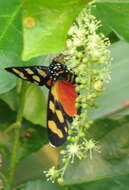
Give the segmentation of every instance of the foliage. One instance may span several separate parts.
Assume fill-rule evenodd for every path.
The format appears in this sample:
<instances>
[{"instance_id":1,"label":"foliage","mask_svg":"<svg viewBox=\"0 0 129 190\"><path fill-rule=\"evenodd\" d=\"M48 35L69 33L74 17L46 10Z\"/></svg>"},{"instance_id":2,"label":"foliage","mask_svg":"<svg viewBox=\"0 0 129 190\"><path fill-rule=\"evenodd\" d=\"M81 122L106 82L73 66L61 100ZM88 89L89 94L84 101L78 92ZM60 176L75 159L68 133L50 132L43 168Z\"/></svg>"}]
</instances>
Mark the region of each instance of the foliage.
<instances>
[{"instance_id":1,"label":"foliage","mask_svg":"<svg viewBox=\"0 0 129 190\"><path fill-rule=\"evenodd\" d=\"M129 14L128 10L129 4L129 0L105 0L97 2L95 7L92 8L92 14L102 21L102 26L97 33L102 32L112 41L110 47L111 55L113 59L111 67L111 82L107 84L103 94L97 98L98 109L94 108L88 109L90 119L94 120L93 124L86 132L86 136L88 140L93 139L101 146L101 153L95 152L92 153L92 159L88 157L82 160L75 159L74 163L70 163L64 173L64 181L62 186L55 183L49 183L42 173L53 165L61 164L61 158L58 162L59 151L48 146L47 131L45 127L46 121L47 89L33 85L22 83L15 77L7 73L4 68L8 66L39 65L48 65L55 55L50 53L58 53L66 48L66 41L68 30L79 13L86 6L89 1L71 0L69 2L65 0L55 0L51 2L44 0L33 1L28 0L22 3L20 0L1 0L0 3L0 93L0 148L1 155L0 160L0 188L5 190L16 189L22 190L37 189L43 189L81 190L100 189L104 190L113 189L124 190L128 189L128 181L129 165L128 161L129 149L129 139L128 135L129 121L129 102L128 91L129 71L128 67L129 55L129 45L128 18Z\"/></svg>"}]
</instances>

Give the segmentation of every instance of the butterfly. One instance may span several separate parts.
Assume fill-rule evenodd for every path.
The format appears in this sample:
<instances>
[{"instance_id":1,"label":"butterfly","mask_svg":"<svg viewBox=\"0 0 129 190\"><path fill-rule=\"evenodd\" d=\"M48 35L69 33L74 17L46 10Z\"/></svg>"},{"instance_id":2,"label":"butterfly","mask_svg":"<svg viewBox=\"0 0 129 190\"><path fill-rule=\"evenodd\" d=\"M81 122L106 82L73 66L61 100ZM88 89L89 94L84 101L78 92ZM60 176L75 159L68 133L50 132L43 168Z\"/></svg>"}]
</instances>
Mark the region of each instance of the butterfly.
<instances>
[{"instance_id":1,"label":"butterfly","mask_svg":"<svg viewBox=\"0 0 129 190\"><path fill-rule=\"evenodd\" d=\"M47 126L48 134L50 142L51 145L57 147L63 145L67 138L68 132L68 122L71 122L73 118L78 112L78 111L75 106L75 102L78 95L78 94L75 90L76 82L75 84L76 77L75 73L68 69L66 65L61 63L59 58L58 57L54 59L53 59L49 67L45 66L39 66L17 67L11 67L5 68L7 71L12 73L23 80L29 81L37 84L41 86L45 85L49 90L48 104L47 113Z\"/></svg>"}]
</instances>

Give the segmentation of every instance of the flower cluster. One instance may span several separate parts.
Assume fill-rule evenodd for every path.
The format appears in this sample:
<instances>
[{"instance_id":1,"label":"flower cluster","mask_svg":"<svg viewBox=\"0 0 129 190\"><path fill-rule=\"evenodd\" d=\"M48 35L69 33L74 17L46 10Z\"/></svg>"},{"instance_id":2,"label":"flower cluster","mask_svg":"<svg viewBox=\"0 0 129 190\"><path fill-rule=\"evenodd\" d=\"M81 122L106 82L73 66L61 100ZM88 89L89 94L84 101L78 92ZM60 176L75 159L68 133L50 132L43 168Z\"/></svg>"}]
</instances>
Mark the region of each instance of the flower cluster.
<instances>
[{"instance_id":1,"label":"flower cluster","mask_svg":"<svg viewBox=\"0 0 129 190\"><path fill-rule=\"evenodd\" d=\"M51 168L46 174L50 179L54 180L58 177L58 182L62 182L64 173L69 163L73 163L76 156L79 159L83 159L88 156L92 159L92 151L96 151L100 152L100 148L97 144L93 139L87 140L85 136L86 136L86 132L88 128L92 125L93 121L91 121L88 115L88 107L96 107L95 99L103 93L105 84L110 80L110 62L111 64L110 52L108 48L110 44L109 40L102 34L98 34L97 30L100 26L100 22L96 20L96 18L90 13L90 9L84 9L78 17L73 25L70 29L68 33L67 47L67 51L63 52L67 55L66 60L68 67L72 68L77 75L76 82L77 86L76 87L76 91L80 94L76 100L76 107L82 111L79 115L76 115L73 121L72 126L70 126L68 140L68 144L65 149L61 151L63 166L61 169Z\"/></svg>"}]
</instances>

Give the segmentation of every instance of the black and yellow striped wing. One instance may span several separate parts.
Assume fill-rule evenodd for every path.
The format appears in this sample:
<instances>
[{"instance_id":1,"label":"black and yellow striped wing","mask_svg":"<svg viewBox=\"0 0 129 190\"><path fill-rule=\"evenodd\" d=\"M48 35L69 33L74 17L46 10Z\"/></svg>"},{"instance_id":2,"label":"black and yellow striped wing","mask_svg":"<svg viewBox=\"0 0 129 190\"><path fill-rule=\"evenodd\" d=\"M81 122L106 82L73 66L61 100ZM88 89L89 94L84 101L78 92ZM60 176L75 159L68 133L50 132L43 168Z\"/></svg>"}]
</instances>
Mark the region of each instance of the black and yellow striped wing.
<instances>
[{"instance_id":1,"label":"black and yellow striped wing","mask_svg":"<svg viewBox=\"0 0 129 190\"><path fill-rule=\"evenodd\" d=\"M48 80L49 82L48 71L48 67L44 66L31 66L27 67L12 67L4 68L8 71L14 74L23 80L29 81L32 82L37 83L37 84L42 86L43 85L47 85Z\"/></svg>"},{"instance_id":2,"label":"black and yellow striped wing","mask_svg":"<svg viewBox=\"0 0 129 190\"><path fill-rule=\"evenodd\" d=\"M49 92L48 106L47 123L49 139L51 144L57 147L57 146L61 146L66 140L67 138L68 130L67 121L71 121L73 116L75 116L77 112L75 105L75 102L77 95L74 84L67 82L63 80L59 80L61 81L56 81L51 88Z\"/></svg>"},{"instance_id":3,"label":"black and yellow striped wing","mask_svg":"<svg viewBox=\"0 0 129 190\"><path fill-rule=\"evenodd\" d=\"M30 81L42 86L42 85L46 85L49 89L48 107L47 120L47 124L49 139L51 144L56 147L60 146L65 142L67 138L68 130L67 121L71 121L73 116L75 116L78 112L75 106L75 102L78 95L75 90L75 75L67 70L66 67L63 66L58 63L53 63L48 67L44 66L40 66L18 67L12 67L4 68L8 71L14 74L23 80Z\"/></svg>"}]
</instances>

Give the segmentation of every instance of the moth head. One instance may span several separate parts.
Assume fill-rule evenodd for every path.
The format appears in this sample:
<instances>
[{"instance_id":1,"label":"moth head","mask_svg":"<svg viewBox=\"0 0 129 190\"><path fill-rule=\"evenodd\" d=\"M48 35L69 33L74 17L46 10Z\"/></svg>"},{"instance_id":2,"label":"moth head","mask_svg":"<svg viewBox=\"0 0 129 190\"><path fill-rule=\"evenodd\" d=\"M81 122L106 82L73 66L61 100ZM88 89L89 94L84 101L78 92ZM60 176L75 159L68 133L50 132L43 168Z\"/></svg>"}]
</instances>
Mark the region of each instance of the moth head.
<instances>
[{"instance_id":1,"label":"moth head","mask_svg":"<svg viewBox=\"0 0 129 190\"><path fill-rule=\"evenodd\" d=\"M60 54L54 58L54 60L55 62L64 63L66 58L69 56L64 54L60 53L62 54Z\"/></svg>"}]
</instances>

